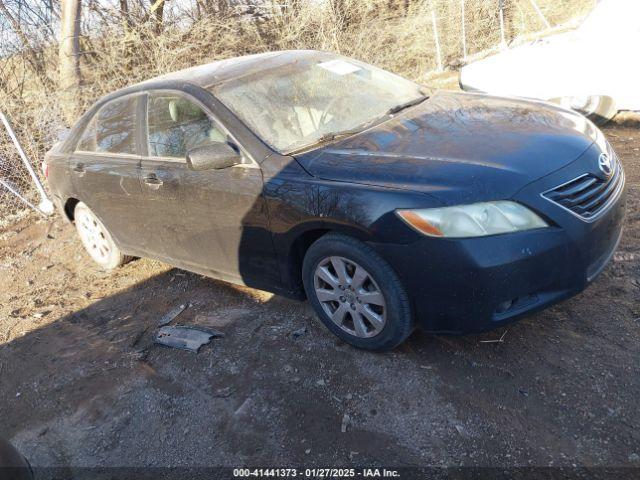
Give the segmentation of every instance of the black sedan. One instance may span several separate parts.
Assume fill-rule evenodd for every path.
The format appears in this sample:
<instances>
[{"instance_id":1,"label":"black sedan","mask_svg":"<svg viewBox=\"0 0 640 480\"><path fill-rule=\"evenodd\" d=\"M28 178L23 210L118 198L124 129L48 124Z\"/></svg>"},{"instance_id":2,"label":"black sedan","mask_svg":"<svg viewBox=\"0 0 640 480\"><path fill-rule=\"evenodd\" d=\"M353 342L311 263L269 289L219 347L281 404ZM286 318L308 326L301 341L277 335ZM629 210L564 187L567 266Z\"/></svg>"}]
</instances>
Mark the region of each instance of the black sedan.
<instances>
[{"instance_id":1,"label":"black sedan","mask_svg":"<svg viewBox=\"0 0 640 480\"><path fill-rule=\"evenodd\" d=\"M50 184L58 207L75 224L82 242L93 259L108 270L134 257L152 257L190 271L310 301L326 327L350 344L373 350L390 349L402 342L416 327L439 333L468 333L494 328L582 291L608 263L620 239L624 212L624 173L620 162L600 131L584 117L549 104L471 94L441 93L431 95L417 84L361 62L328 53L309 51L286 51L229 59L173 73L113 93L99 100L76 124L66 141L55 146L45 157Z\"/></svg>"}]
</instances>

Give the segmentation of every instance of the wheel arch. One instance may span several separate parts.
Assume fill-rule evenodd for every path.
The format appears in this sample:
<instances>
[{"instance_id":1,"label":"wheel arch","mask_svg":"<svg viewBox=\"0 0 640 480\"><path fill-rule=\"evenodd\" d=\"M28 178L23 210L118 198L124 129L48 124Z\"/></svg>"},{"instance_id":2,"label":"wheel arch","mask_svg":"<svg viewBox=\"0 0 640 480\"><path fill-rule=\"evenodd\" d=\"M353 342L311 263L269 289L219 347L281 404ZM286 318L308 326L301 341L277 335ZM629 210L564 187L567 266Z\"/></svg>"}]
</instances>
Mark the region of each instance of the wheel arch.
<instances>
[{"instance_id":1,"label":"wheel arch","mask_svg":"<svg viewBox=\"0 0 640 480\"><path fill-rule=\"evenodd\" d=\"M310 246L319 239L329 233L337 233L355 238L364 241L370 240L370 235L366 230L350 225L326 222L316 223L315 222L299 227L296 232L291 234L291 241L287 242L288 246L284 256L285 262L284 271L286 276L285 283L289 285L291 291L301 298L307 297L305 296L302 280L302 267L304 258Z\"/></svg>"},{"instance_id":2,"label":"wheel arch","mask_svg":"<svg viewBox=\"0 0 640 480\"><path fill-rule=\"evenodd\" d=\"M619 111L618 108L618 103L615 97L607 94L597 94L593 95L586 95L590 98L599 98L596 110L586 116L597 125L603 125L613 118ZM569 106L564 105L564 102L569 96L550 97L547 101L571 110L573 109ZM584 115L586 114L578 110L572 110Z\"/></svg>"},{"instance_id":3,"label":"wheel arch","mask_svg":"<svg viewBox=\"0 0 640 480\"><path fill-rule=\"evenodd\" d=\"M65 202L63 208L64 213L66 217L69 222L74 222L75 208L80 201L79 199L73 197L69 197Z\"/></svg>"}]
</instances>

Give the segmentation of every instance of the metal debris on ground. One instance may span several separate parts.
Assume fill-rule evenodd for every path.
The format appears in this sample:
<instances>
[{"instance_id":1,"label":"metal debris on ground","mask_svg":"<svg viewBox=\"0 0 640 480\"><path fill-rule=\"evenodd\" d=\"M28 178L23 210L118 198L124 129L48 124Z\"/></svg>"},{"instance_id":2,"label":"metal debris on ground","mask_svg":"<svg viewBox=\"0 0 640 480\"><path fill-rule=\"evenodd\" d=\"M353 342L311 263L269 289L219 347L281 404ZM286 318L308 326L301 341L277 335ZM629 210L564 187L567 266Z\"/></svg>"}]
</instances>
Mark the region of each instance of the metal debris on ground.
<instances>
[{"instance_id":1,"label":"metal debris on ground","mask_svg":"<svg viewBox=\"0 0 640 480\"><path fill-rule=\"evenodd\" d=\"M195 323L211 326L224 327L228 322L229 324L229 319L223 316L202 314L197 314L194 319Z\"/></svg>"},{"instance_id":2,"label":"metal debris on ground","mask_svg":"<svg viewBox=\"0 0 640 480\"><path fill-rule=\"evenodd\" d=\"M172 321L186 309L188 305L187 304L183 304L174 308L161 317L160 322L159 320L159 325L162 326L166 325Z\"/></svg>"},{"instance_id":3,"label":"metal debris on ground","mask_svg":"<svg viewBox=\"0 0 640 480\"><path fill-rule=\"evenodd\" d=\"M235 416L243 416L251 412L251 411L255 404L255 401L253 397L249 396L245 400L236 410L234 413Z\"/></svg>"},{"instance_id":4,"label":"metal debris on ground","mask_svg":"<svg viewBox=\"0 0 640 480\"><path fill-rule=\"evenodd\" d=\"M295 337L299 337L305 334L307 330L306 327L303 327L293 331L292 334Z\"/></svg>"},{"instance_id":5,"label":"metal debris on ground","mask_svg":"<svg viewBox=\"0 0 640 480\"><path fill-rule=\"evenodd\" d=\"M456 424L455 427L455 428L460 435L464 438L470 438L471 436L468 432L464 427L464 426Z\"/></svg>"},{"instance_id":6,"label":"metal debris on ground","mask_svg":"<svg viewBox=\"0 0 640 480\"><path fill-rule=\"evenodd\" d=\"M236 390L232 387L226 387L222 388L219 388L211 395L215 398L227 398L231 396L235 391Z\"/></svg>"},{"instance_id":7,"label":"metal debris on ground","mask_svg":"<svg viewBox=\"0 0 640 480\"><path fill-rule=\"evenodd\" d=\"M210 342L211 338L225 336L222 332L194 327L180 326L164 326L159 329L156 337L154 341L159 344L170 347L192 351L197 353L200 347Z\"/></svg>"},{"instance_id":8,"label":"metal debris on ground","mask_svg":"<svg viewBox=\"0 0 640 480\"><path fill-rule=\"evenodd\" d=\"M480 343L504 343L503 341L508 331L509 330L505 330L501 337L499 339L489 340L481 340Z\"/></svg>"},{"instance_id":9,"label":"metal debris on ground","mask_svg":"<svg viewBox=\"0 0 640 480\"><path fill-rule=\"evenodd\" d=\"M346 434L348 425L351 423L351 419L349 415L345 413L343 416L341 426L341 432Z\"/></svg>"}]
</instances>

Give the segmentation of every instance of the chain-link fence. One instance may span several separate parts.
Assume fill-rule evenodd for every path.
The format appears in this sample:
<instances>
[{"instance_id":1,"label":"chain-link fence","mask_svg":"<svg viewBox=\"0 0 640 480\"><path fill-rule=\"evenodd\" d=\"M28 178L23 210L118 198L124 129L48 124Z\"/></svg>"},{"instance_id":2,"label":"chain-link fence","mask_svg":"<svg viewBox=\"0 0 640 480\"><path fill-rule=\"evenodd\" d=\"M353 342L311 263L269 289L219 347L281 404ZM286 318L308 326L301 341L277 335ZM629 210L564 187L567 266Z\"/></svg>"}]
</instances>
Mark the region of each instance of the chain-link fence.
<instances>
[{"instance_id":1,"label":"chain-link fence","mask_svg":"<svg viewBox=\"0 0 640 480\"><path fill-rule=\"evenodd\" d=\"M44 190L41 178L29 160L9 120L4 113L0 111L0 229L8 226L26 215L30 209L46 215L51 214L53 207Z\"/></svg>"},{"instance_id":2,"label":"chain-link fence","mask_svg":"<svg viewBox=\"0 0 640 480\"><path fill-rule=\"evenodd\" d=\"M431 22L425 34L433 36L433 53L432 70L455 69L476 57L510 45L520 40L538 37L562 27L567 27L587 13L596 3L592 0L568 0L561 2L554 0L433 0L426 4L425 14L429 15Z\"/></svg>"}]
</instances>

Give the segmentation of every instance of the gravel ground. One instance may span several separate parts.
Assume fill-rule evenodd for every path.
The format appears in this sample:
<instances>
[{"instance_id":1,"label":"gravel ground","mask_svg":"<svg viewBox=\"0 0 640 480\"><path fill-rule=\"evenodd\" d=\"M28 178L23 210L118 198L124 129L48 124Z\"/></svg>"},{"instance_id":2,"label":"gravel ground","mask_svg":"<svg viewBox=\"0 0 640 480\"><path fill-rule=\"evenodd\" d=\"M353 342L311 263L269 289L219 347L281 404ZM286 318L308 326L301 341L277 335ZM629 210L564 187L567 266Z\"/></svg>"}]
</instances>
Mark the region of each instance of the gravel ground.
<instances>
[{"instance_id":1,"label":"gravel ground","mask_svg":"<svg viewBox=\"0 0 640 480\"><path fill-rule=\"evenodd\" d=\"M585 293L503 329L486 334L462 337L432 336L417 332L404 346L388 354L365 353L338 342L319 322L306 304L187 273L151 260L136 260L111 275L97 270L83 251L73 229L59 218L52 222L26 220L0 235L0 435L15 444L35 466L377 466L640 466L640 302L640 129L614 125L605 131L625 164L628 186L628 215L624 238L613 262ZM179 304L191 304L173 323L211 326L227 334L204 346L198 354L157 346L152 341L159 317Z\"/></svg>"}]
</instances>

